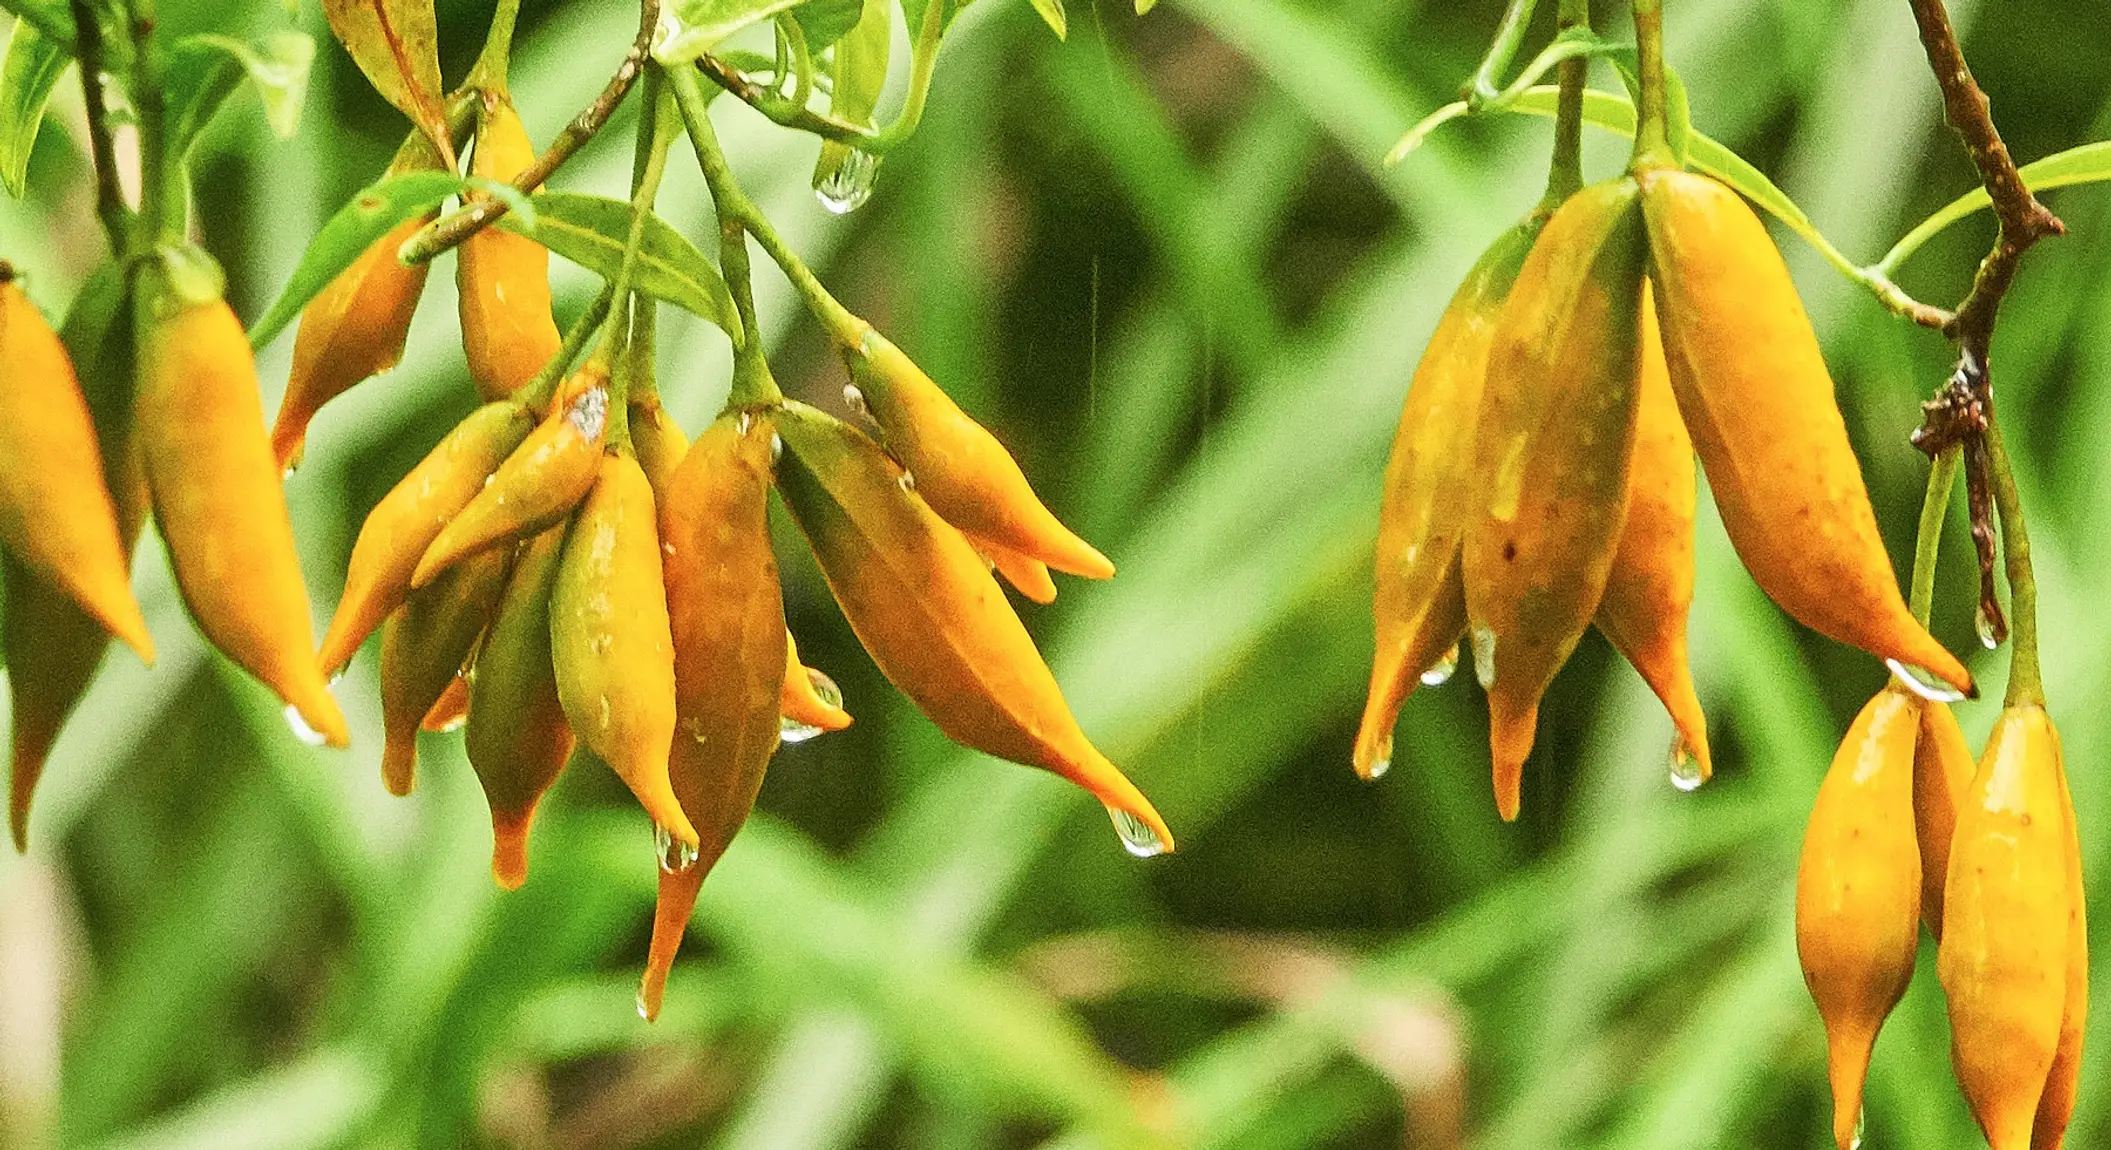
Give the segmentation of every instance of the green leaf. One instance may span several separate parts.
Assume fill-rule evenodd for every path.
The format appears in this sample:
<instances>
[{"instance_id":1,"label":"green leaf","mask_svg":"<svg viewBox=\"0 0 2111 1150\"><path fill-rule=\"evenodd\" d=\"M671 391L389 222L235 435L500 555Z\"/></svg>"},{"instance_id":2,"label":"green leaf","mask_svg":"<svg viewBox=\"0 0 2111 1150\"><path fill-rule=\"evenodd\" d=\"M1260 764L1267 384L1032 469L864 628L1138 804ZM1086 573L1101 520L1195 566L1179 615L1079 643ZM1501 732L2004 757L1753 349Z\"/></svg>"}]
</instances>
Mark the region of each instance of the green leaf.
<instances>
[{"instance_id":1,"label":"green leaf","mask_svg":"<svg viewBox=\"0 0 2111 1150\"><path fill-rule=\"evenodd\" d=\"M323 226L308 247L285 289L267 312L249 330L252 347L264 347L290 323L307 303L374 243L405 220L426 212L468 187L480 187L513 201L523 199L509 187L478 180L468 180L448 172L418 171L388 177L360 191Z\"/></svg>"},{"instance_id":2,"label":"green leaf","mask_svg":"<svg viewBox=\"0 0 2111 1150\"><path fill-rule=\"evenodd\" d=\"M2099 141L2063 151L2023 166L2018 170L2026 186L2033 192L2080 184L2111 181L2111 141ZM1888 276L1924 244L1949 226L1991 205L1984 187L1975 187L1932 214L1904 236L1875 266L1878 271Z\"/></svg>"},{"instance_id":3,"label":"green leaf","mask_svg":"<svg viewBox=\"0 0 2111 1150\"><path fill-rule=\"evenodd\" d=\"M26 19L15 23L0 61L0 182L13 197L20 198L26 191L27 168L49 99L71 59L61 44L47 37L37 25Z\"/></svg>"},{"instance_id":4,"label":"green leaf","mask_svg":"<svg viewBox=\"0 0 2111 1150\"><path fill-rule=\"evenodd\" d=\"M910 38L913 42L920 39L926 19L935 12L940 19L939 32L942 36L967 0L903 0L903 14Z\"/></svg>"},{"instance_id":5,"label":"green leaf","mask_svg":"<svg viewBox=\"0 0 2111 1150\"><path fill-rule=\"evenodd\" d=\"M423 122L427 110L438 111L437 94L443 89L437 55L436 19L432 0L323 0L323 10L334 32L378 93L415 122Z\"/></svg>"},{"instance_id":6,"label":"green leaf","mask_svg":"<svg viewBox=\"0 0 2111 1150\"><path fill-rule=\"evenodd\" d=\"M24 23L31 25L53 44L72 45L75 39L75 29L68 0L0 0L0 9L13 13Z\"/></svg>"},{"instance_id":7,"label":"green leaf","mask_svg":"<svg viewBox=\"0 0 2111 1150\"><path fill-rule=\"evenodd\" d=\"M804 0L789 12L806 38L809 50L817 55L826 48L837 43L859 24L867 6L862 0Z\"/></svg>"},{"instance_id":8,"label":"green leaf","mask_svg":"<svg viewBox=\"0 0 2111 1150\"><path fill-rule=\"evenodd\" d=\"M531 197L536 212L532 219L505 217L499 226L530 237L557 254L612 281L618 276L631 223L631 207L627 202L583 193L545 192ZM741 328L730 292L718 270L697 247L657 215L647 215L633 285L642 292L681 307L721 327L738 343Z\"/></svg>"},{"instance_id":9,"label":"green leaf","mask_svg":"<svg viewBox=\"0 0 2111 1150\"><path fill-rule=\"evenodd\" d=\"M663 10L662 23L655 41L654 57L669 67L693 62L727 37L755 23L774 18L801 5L802 0L672 0Z\"/></svg>"},{"instance_id":10,"label":"green leaf","mask_svg":"<svg viewBox=\"0 0 2111 1150\"><path fill-rule=\"evenodd\" d=\"M312 38L299 32L276 33L257 47L226 36L207 34L188 36L178 41L170 52L169 81L172 148L180 155L188 151L227 99L235 93L245 79L252 83L262 100L267 121L276 136L287 140L296 132L302 114L315 47Z\"/></svg>"},{"instance_id":11,"label":"green leaf","mask_svg":"<svg viewBox=\"0 0 2111 1150\"><path fill-rule=\"evenodd\" d=\"M1030 0L1035 10L1060 40L1067 39L1067 16L1062 0ZM1139 0L1140 6L1144 0Z\"/></svg>"}]
</instances>

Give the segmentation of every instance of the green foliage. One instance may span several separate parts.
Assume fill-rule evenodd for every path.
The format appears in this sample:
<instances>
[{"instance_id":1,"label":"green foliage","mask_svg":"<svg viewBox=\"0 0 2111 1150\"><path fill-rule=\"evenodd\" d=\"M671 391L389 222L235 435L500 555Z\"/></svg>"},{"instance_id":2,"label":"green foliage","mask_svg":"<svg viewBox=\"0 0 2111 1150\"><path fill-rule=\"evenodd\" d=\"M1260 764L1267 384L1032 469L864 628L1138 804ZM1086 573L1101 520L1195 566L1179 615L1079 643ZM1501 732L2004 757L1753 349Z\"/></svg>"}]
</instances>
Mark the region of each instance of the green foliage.
<instances>
[{"instance_id":1,"label":"green foliage","mask_svg":"<svg viewBox=\"0 0 2111 1150\"><path fill-rule=\"evenodd\" d=\"M18 198L25 194L27 170L49 99L71 60L66 50L37 30L37 26L24 20L16 23L0 53L0 187Z\"/></svg>"},{"instance_id":2,"label":"green foliage","mask_svg":"<svg viewBox=\"0 0 2111 1150\"><path fill-rule=\"evenodd\" d=\"M631 223L631 211L628 202L579 193L543 192L529 198L534 210L530 218L505 217L500 225L532 237L559 255L613 282L620 270ZM737 341L740 325L732 297L722 276L697 245L659 217L647 215L632 287L685 309L718 325Z\"/></svg>"},{"instance_id":3,"label":"green foliage","mask_svg":"<svg viewBox=\"0 0 2111 1150\"><path fill-rule=\"evenodd\" d=\"M1826 1138L1822 1038L1797 974L1788 915L1800 828L1834 742L1882 669L1793 627L1754 589L1704 508L1693 647L1721 773L1694 796L1664 780L1669 725L1643 686L1594 638L1555 685L1516 827L1491 813L1481 702L1468 677L1408 701L1392 775L1361 786L1346 763L1369 655L1369 555L1385 448L1422 339L1473 256L1535 203L1544 182L1545 120L1493 116L1447 127L1395 168L1380 162L1403 129L1456 94L1498 16L1494 3L1171 0L1143 23L1106 4L1058 45L1027 4L985 1L951 35L918 136L890 152L872 203L845 220L821 212L806 185L814 150L723 99L712 110L744 180L850 307L873 317L1012 448L1049 502L1115 559L1121 575L1025 612L1088 732L1150 792L1181 837L1182 854L1144 864L1123 857L1097 805L1053 779L948 747L875 672L787 537L787 611L806 660L841 681L857 726L780 752L755 819L707 885L659 1024L631 1013L654 880L651 830L606 771L575 765L539 818L528 887L510 896L491 887L484 808L455 736L428 736L416 797L383 794L371 654L338 686L361 742L340 754L297 744L268 695L196 644L153 542L141 550L140 593L164 653L152 673L112 657L47 771L28 859L0 858L0 1146L379 1147L515 1144L754 1147L1123 1145L1560 1148L1812 1147ZM1990 235L1952 145L1903 7L1670 0L1671 57L1691 90L1691 163L1733 183L1796 231L1867 255L1910 233L1914 294L1944 304L1960 298ZM2065 738L2089 871L2100 878L2111 811L2109 653L2104 428L2111 410L2111 195L2079 186L2049 197L2071 232L2026 259L1995 345L2002 414L2034 519L2048 696ZM255 332L267 392L281 386L299 307L388 228L463 191L444 173L372 182L406 125L326 43L301 133L280 143L254 117L228 116L225 151L200 152L199 228ZM321 615L363 512L471 403L438 275L401 368L325 409L289 496ZM1903 438L1952 362L1944 341L1902 323L1784 232L1896 559L1906 561L1926 464ZM2102 176L2111 109L2091 0L2037 0L1981 14L1968 46L2013 148L2045 189ZM1947 1070L1947 1031L1929 967L1883 1034L1869 1101L1872 1146L1975 1145ZM78 143L56 130L37 140L32 197L0 203L0 240L50 314L63 312L100 252ZM539 144L584 103L635 30L633 9L571 2L529 13L511 84ZM608 139L565 168L531 224L558 252L560 308L573 315L599 290L610 229L551 205L624 199L632 156ZM831 406L845 379L795 300L763 276L764 331L786 392ZM724 394L725 339L670 311L660 374L670 411L698 431ZM1960 652L1972 646L1970 542L1954 510L1937 589L1936 632ZM241 33L284 24L278 0L162 0L172 28ZM658 214L692 249L716 238L696 174L675 164ZM2074 1147L2111 1141L2103 1050L2088 1060ZM649 232L696 313L723 307L707 262L661 251ZM443 60L472 56L489 9L446 6ZM1632 131L1614 73L1598 66L1592 122ZM1627 150L1602 134L1585 153L1592 176L1616 171ZM1 0L6 7L70 26L64 5ZM1998 704L1959 708L1976 743ZM56 1085L14 1068L54 1058ZM2000 653L1973 664L1997 687Z\"/></svg>"}]
</instances>

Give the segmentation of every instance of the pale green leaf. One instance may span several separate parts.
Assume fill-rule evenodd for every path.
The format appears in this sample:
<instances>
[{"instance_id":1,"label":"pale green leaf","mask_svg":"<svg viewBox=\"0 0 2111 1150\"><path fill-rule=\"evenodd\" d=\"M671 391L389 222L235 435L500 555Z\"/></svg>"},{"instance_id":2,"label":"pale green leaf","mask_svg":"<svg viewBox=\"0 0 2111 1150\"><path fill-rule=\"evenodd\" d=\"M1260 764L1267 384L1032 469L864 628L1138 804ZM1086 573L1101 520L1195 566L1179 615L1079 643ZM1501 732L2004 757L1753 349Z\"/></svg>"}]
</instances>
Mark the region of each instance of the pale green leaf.
<instances>
[{"instance_id":1,"label":"pale green leaf","mask_svg":"<svg viewBox=\"0 0 2111 1150\"><path fill-rule=\"evenodd\" d=\"M726 38L755 23L774 18L799 6L802 0L669 0L663 11L653 50L656 59L669 67L692 63Z\"/></svg>"},{"instance_id":2,"label":"pale green leaf","mask_svg":"<svg viewBox=\"0 0 2111 1150\"><path fill-rule=\"evenodd\" d=\"M541 192L530 199L537 211L531 220L507 216L499 225L530 237L565 258L613 282L619 272L632 219L629 203L583 193ZM738 342L741 327L730 292L718 270L693 243L656 215L647 215L633 282L638 291L674 304L716 324Z\"/></svg>"},{"instance_id":3,"label":"pale green leaf","mask_svg":"<svg viewBox=\"0 0 2111 1150\"><path fill-rule=\"evenodd\" d=\"M867 7L862 0L805 0L791 9L790 14L807 41L808 50L816 55L842 39L858 25Z\"/></svg>"},{"instance_id":4,"label":"pale green leaf","mask_svg":"<svg viewBox=\"0 0 2111 1150\"><path fill-rule=\"evenodd\" d=\"M2111 141L2099 141L2063 151L2023 166L2019 171L2027 187L2034 192L2086 183L2111 181ZM1953 224L1990 206L1990 199L1984 187L1975 187L1932 214L1904 236L1876 265L1878 271L1889 275L1932 237Z\"/></svg>"},{"instance_id":5,"label":"pale green leaf","mask_svg":"<svg viewBox=\"0 0 2111 1150\"><path fill-rule=\"evenodd\" d=\"M48 40L56 44L71 45L76 35L68 0L0 0L0 10L12 12L23 22L34 26Z\"/></svg>"},{"instance_id":6,"label":"pale green leaf","mask_svg":"<svg viewBox=\"0 0 2111 1150\"><path fill-rule=\"evenodd\" d=\"M49 100L71 59L64 47L44 34L37 25L26 19L15 22L0 62L0 182L10 195L20 198L26 191L27 168Z\"/></svg>"},{"instance_id":7,"label":"pale green leaf","mask_svg":"<svg viewBox=\"0 0 2111 1150\"><path fill-rule=\"evenodd\" d=\"M211 34L192 35L176 42L170 53L169 103L172 142L179 155L193 144L223 104L247 79L260 95L268 124L279 139L290 139L297 130L305 102L308 78L315 50L314 40L302 33L284 31L255 46L230 37Z\"/></svg>"}]
</instances>

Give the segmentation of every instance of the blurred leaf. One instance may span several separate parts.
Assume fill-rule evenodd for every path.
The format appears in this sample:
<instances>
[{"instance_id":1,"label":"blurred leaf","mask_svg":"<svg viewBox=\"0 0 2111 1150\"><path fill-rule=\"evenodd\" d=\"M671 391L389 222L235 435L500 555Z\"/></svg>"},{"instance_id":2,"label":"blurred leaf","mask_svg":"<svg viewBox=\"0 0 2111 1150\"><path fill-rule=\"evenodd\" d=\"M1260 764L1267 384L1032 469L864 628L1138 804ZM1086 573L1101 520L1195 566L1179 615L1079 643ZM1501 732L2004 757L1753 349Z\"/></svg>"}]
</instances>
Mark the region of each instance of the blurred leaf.
<instances>
[{"instance_id":1,"label":"blurred leaf","mask_svg":"<svg viewBox=\"0 0 2111 1150\"><path fill-rule=\"evenodd\" d=\"M385 1083L380 1067L370 1055L352 1048L327 1047L286 1065L207 1095L183 1110L148 1127L102 1144L100 1150L322 1150L344 1144L358 1119L381 1099Z\"/></svg>"},{"instance_id":2,"label":"blurred leaf","mask_svg":"<svg viewBox=\"0 0 2111 1150\"><path fill-rule=\"evenodd\" d=\"M427 211L465 190L475 188L506 200L521 217L520 222L532 226L534 219L533 203L509 185L442 172L420 171L389 176L362 190L325 223L308 246L284 291L250 330L251 346L262 348L278 335L322 289L379 239L402 222Z\"/></svg>"},{"instance_id":3,"label":"blurred leaf","mask_svg":"<svg viewBox=\"0 0 2111 1150\"><path fill-rule=\"evenodd\" d=\"M438 36L433 0L323 0L323 9L333 31L377 92L414 122L423 123L427 111L434 108L442 86L437 53Z\"/></svg>"},{"instance_id":4,"label":"blurred leaf","mask_svg":"<svg viewBox=\"0 0 2111 1150\"><path fill-rule=\"evenodd\" d=\"M808 49L818 58L822 51L837 43L859 23L866 6L863 0L804 0L789 11L807 41Z\"/></svg>"},{"instance_id":5,"label":"blurred leaf","mask_svg":"<svg viewBox=\"0 0 2111 1150\"><path fill-rule=\"evenodd\" d=\"M45 39L55 44L71 46L75 39L75 29L68 0L0 0L0 9L14 13L24 22L35 26ZM71 50L69 46L66 50L70 58Z\"/></svg>"},{"instance_id":6,"label":"blurred leaf","mask_svg":"<svg viewBox=\"0 0 2111 1150\"><path fill-rule=\"evenodd\" d=\"M1062 0L1031 0L1032 6L1060 41L1067 38L1067 17ZM1144 0L1139 0L1140 5Z\"/></svg>"},{"instance_id":7,"label":"blurred leaf","mask_svg":"<svg viewBox=\"0 0 2111 1150\"><path fill-rule=\"evenodd\" d=\"M2034 192L2074 185L2111 180L2111 141L2101 141L2071 148L2022 166L2019 171L2027 187ZM1893 272L1930 239L1951 225L1989 206L1990 198L1984 187L1975 187L1932 214L1911 230L1875 266L1887 274Z\"/></svg>"},{"instance_id":8,"label":"blurred leaf","mask_svg":"<svg viewBox=\"0 0 2111 1150\"><path fill-rule=\"evenodd\" d=\"M581 193L543 192L530 198L536 210L532 222L510 216L502 218L500 226L531 237L554 252L612 282L619 273L631 224L631 206L623 201ZM634 274L636 289L681 307L717 325L738 343L741 327L731 294L720 272L694 244L655 214L646 216L642 244Z\"/></svg>"},{"instance_id":9,"label":"blurred leaf","mask_svg":"<svg viewBox=\"0 0 2111 1150\"><path fill-rule=\"evenodd\" d=\"M0 61L0 186L19 199L26 191L27 169L49 99L71 60L67 49L41 32L28 18L15 22Z\"/></svg>"},{"instance_id":10,"label":"blurred leaf","mask_svg":"<svg viewBox=\"0 0 2111 1150\"><path fill-rule=\"evenodd\" d=\"M267 121L279 139L291 139L297 130L305 102L309 73L315 50L314 39L302 33L286 32L273 35L257 46L216 34L191 35L176 42L169 54L169 101L173 150L179 154L187 152L226 101L245 79L252 82L262 100Z\"/></svg>"},{"instance_id":11,"label":"blurred leaf","mask_svg":"<svg viewBox=\"0 0 2111 1150\"><path fill-rule=\"evenodd\" d=\"M817 4L842 9L815 17L823 32L840 24L837 37L858 19L856 7L841 0L669 0L663 10L661 27L652 52L661 63L671 66L693 62L727 38L746 27L790 11L797 17L800 9ZM824 44L814 43L809 31L809 48L817 52ZM802 19L802 31L808 30Z\"/></svg>"},{"instance_id":12,"label":"blurred leaf","mask_svg":"<svg viewBox=\"0 0 2111 1150\"><path fill-rule=\"evenodd\" d=\"M939 34L943 36L968 0L901 0L905 22L912 42L922 39L924 25L931 15L935 12L939 19Z\"/></svg>"}]
</instances>

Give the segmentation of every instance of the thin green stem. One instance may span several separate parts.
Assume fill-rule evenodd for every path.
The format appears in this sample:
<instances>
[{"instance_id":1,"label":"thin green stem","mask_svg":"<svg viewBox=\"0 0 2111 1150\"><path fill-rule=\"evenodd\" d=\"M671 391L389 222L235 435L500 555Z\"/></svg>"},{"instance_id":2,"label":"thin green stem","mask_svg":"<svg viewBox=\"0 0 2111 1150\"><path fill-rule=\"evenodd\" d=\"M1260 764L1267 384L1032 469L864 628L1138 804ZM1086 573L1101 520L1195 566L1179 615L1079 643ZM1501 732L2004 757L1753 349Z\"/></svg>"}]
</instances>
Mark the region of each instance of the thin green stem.
<instances>
[{"instance_id":1,"label":"thin green stem","mask_svg":"<svg viewBox=\"0 0 2111 1150\"><path fill-rule=\"evenodd\" d=\"M1507 71L1521 44L1536 6L1536 0L1510 0L1487 53L1473 75L1463 95L1468 106L1477 110L1482 104L1496 100L1500 87L1500 77Z\"/></svg>"},{"instance_id":2,"label":"thin green stem","mask_svg":"<svg viewBox=\"0 0 2111 1150\"><path fill-rule=\"evenodd\" d=\"M470 90L488 88L504 90L508 87L508 72L514 32L517 22L520 0L499 0L480 53L462 87Z\"/></svg>"},{"instance_id":3,"label":"thin green stem","mask_svg":"<svg viewBox=\"0 0 2111 1150\"><path fill-rule=\"evenodd\" d=\"M2044 700L2039 662L2036 593L2027 528L2011 464L1997 420L1989 419L1985 435L1991 463L1993 494L2000 519L2006 578L2010 588L2011 666L2004 706L2043 705Z\"/></svg>"},{"instance_id":4,"label":"thin green stem","mask_svg":"<svg viewBox=\"0 0 2111 1150\"><path fill-rule=\"evenodd\" d=\"M567 331L559 351L539 372L519 389L516 396L530 408L539 412L547 408L554 396L558 382L601 328L611 309L613 298L613 288L604 290Z\"/></svg>"},{"instance_id":5,"label":"thin green stem","mask_svg":"<svg viewBox=\"0 0 2111 1150\"><path fill-rule=\"evenodd\" d=\"M733 297L742 330L736 347L729 407L782 402L782 395L768 367L752 287L752 272L746 242L751 227L769 228L761 213L737 184L710 120L704 96L695 70L681 67L670 72L675 99L695 150L701 172L712 195L719 226L721 270Z\"/></svg>"},{"instance_id":6,"label":"thin green stem","mask_svg":"<svg viewBox=\"0 0 2111 1150\"><path fill-rule=\"evenodd\" d=\"M622 262L610 290L616 311L605 332L604 354L613 366L609 439L618 446L628 446L627 402L634 377L635 358L630 349L632 315L635 309L632 292L646 221L651 216L673 141L682 129L679 120L665 104L664 72L655 65L645 72L642 113L638 129L638 156L631 205L631 218Z\"/></svg>"},{"instance_id":7,"label":"thin green stem","mask_svg":"<svg viewBox=\"0 0 2111 1150\"><path fill-rule=\"evenodd\" d=\"M1541 208L1551 211L1582 187L1581 142L1583 119L1583 92L1588 76L1588 58L1580 57L1561 62L1559 74L1559 91L1553 149L1547 190ZM1589 28L1589 0L1562 0L1559 13L1560 29Z\"/></svg>"},{"instance_id":8,"label":"thin green stem","mask_svg":"<svg viewBox=\"0 0 2111 1150\"><path fill-rule=\"evenodd\" d=\"M188 207L179 184L172 196L166 141L165 68L154 34L157 23L155 0L132 0L130 7L130 29L134 44L132 99L137 117L141 156L141 197L139 215L142 247L166 239L181 239Z\"/></svg>"},{"instance_id":9,"label":"thin green stem","mask_svg":"<svg viewBox=\"0 0 2111 1150\"><path fill-rule=\"evenodd\" d=\"M1953 446L1936 455L1932 462L1918 526L1910 592L1910 604L1913 615L1925 628L1930 620L1941 537L1951 494L1960 463L1961 448Z\"/></svg>"},{"instance_id":10,"label":"thin green stem","mask_svg":"<svg viewBox=\"0 0 2111 1150\"><path fill-rule=\"evenodd\" d=\"M803 31L795 18L780 15L777 24L790 52L790 62L794 77L794 90L788 101L794 106L803 108L810 102L814 84L814 61Z\"/></svg>"},{"instance_id":11,"label":"thin green stem","mask_svg":"<svg viewBox=\"0 0 2111 1150\"><path fill-rule=\"evenodd\" d=\"M1676 162L1668 143L1666 87L1663 47L1661 0L1632 0L1633 21L1635 26L1640 97L1637 113L1638 119L1632 168L1674 166Z\"/></svg>"},{"instance_id":12,"label":"thin green stem","mask_svg":"<svg viewBox=\"0 0 2111 1150\"><path fill-rule=\"evenodd\" d=\"M895 120L860 147L869 152L882 153L904 142L914 134L923 114L943 34L943 0L928 0L918 37L913 49L910 80L903 107Z\"/></svg>"}]
</instances>

